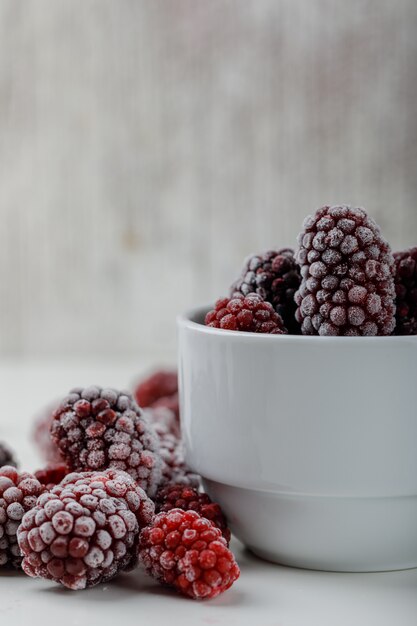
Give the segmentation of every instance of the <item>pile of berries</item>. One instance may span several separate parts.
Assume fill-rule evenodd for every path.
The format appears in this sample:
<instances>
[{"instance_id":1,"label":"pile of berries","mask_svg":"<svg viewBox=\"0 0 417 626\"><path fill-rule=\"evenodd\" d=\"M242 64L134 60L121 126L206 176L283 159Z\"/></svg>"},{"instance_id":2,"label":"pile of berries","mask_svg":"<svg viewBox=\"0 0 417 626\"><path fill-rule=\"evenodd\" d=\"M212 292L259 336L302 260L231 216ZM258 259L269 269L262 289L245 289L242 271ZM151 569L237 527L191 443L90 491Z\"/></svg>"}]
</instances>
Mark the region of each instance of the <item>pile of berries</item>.
<instances>
[{"instance_id":1,"label":"pile of berries","mask_svg":"<svg viewBox=\"0 0 417 626\"><path fill-rule=\"evenodd\" d=\"M220 507L201 491L201 479L186 464L183 453L179 419L177 373L161 371L140 382L133 393L95 386L74 388L53 409L47 408L36 421L33 439L47 464L33 474L18 472L12 465L14 458L6 444L0 444L0 566L22 569L29 576L53 581L73 590L81 590L109 581L118 574L141 565L158 581L174 588L185 596L197 599L212 599L230 587L239 575L239 569L229 548L230 531ZM141 399L146 408L141 409L134 398Z\"/></svg>"},{"instance_id":2,"label":"pile of berries","mask_svg":"<svg viewBox=\"0 0 417 626\"><path fill-rule=\"evenodd\" d=\"M289 248L252 255L246 259L240 277L231 285L229 298L218 299L213 310L207 313L205 320L207 326L225 330L275 334L296 334L330 336L366 336L409 335L417 334L417 247L393 254L376 223L363 209L346 206L325 206L306 218L298 238L298 247L295 252ZM274 310L278 318L271 315Z\"/></svg>"}]
</instances>

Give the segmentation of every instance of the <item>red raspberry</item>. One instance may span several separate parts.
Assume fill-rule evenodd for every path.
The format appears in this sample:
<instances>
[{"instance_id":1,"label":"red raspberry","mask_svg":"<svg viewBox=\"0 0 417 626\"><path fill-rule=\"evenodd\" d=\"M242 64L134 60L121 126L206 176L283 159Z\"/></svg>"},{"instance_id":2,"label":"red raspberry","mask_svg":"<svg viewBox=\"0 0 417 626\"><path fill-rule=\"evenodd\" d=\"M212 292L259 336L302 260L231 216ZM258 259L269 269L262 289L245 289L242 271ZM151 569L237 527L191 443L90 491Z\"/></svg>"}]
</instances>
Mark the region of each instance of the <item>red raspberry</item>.
<instances>
[{"instance_id":1,"label":"red raspberry","mask_svg":"<svg viewBox=\"0 0 417 626\"><path fill-rule=\"evenodd\" d=\"M395 326L395 295L393 271L394 261L389 245L382 237L379 228L363 209L340 206L320 208L313 217L309 216L304 222L304 229L298 239L300 247L296 257L301 267L302 282L295 296L297 307L296 318L302 325L302 333L308 335L333 335L358 336L391 335Z\"/></svg>"},{"instance_id":2,"label":"red raspberry","mask_svg":"<svg viewBox=\"0 0 417 626\"><path fill-rule=\"evenodd\" d=\"M5 465L12 466L16 467L18 465L16 459L15 461L14 455L10 449L5 443L1 442L0 443L0 467L4 466Z\"/></svg>"},{"instance_id":3,"label":"red raspberry","mask_svg":"<svg viewBox=\"0 0 417 626\"><path fill-rule=\"evenodd\" d=\"M162 476L162 461L160 457L158 439L154 430L129 393L94 386L83 389L79 388L73 389L56 410L51 429L53 439L59 448L62 458L71 470L78 471L101 470L113 468L125 471L132 476L150 497L154 496Z\"/></svg>"},{"instance_id":4,"label":"red raspberry","mask_svg":"<svg viewBox=\"0 0 417 626\"><path fill-rule=\"evenodd\" d=\"M59 463L55 464L49 464L44 468L35 472L35 476L39 481L43 485L47 488L45 489L49 491L54 487L60 483L70 472L70 471L67 465L63 463Z\"/></svg>"},{"instance_id":5,"label":"red raspberry","mask_svg":"<svg viewBox=\"0 0 417 626\"><path fill-rule=\"evenodd\" d=\"M269 302L265 302L261 297L255 294L251 294L245 297L238 294L231 299L225 298L218 300L215 305L215 309L207 313L205 320L205 324L210 327L233 330L259 333L278 334L286 334L287 332L283 324L282 318L275 312L272 306Z\"/></svg>"},{"instance_id":6,"label":"red raspberry","mask_svg":"<svg viewBox=\"0 0 417 626\"><path fill-rule=\"evenodd\" d=\"M159 438L160 450L160 454L163 462L162 477L161 485L176 483L193 486L198 488L200 484L200 477L191 470L187 465L184 458L184 452L182 443L180 437L178 425L172 412L161 409L152 409L151 416L155 430Z\"/></svg>"},{"instance_id":7,"label":"red raspberry","mask_svg":"<svg viewBox=\"0 0 417 626\"><path fill-rule=\"evenodd\" d=\"M43 460L50 463L59 463L61 460L59 449L51 436L51 427L53 419L53 415L58 406L58 402L57 402L43 409L35 419L32 435L33 440Z\"/></svg>"},{"instance_id":8,"label":"red raspberry","mask_svg":"<svg viewBox=\"0 0 417 626\"><path fill-rule=\"evenodd\" d=\"M135 390L135 398L140 407L144 408L149 407L153 408L162 407L168 408L175 413L177 420L179 419L178 384L178 376L176 371L160 370L155 372L139 383Z\"/></svg>"},{"instance_id":9,"label":"red raspberry","mask_svg":"<svg viewBox=\"0 0 417 626\"><path fill-rule=\"evenodd\" d=\"M300 334L300 327L295 318L296 306L294 300L295 291L299 288L301 279L298 266L295 260L293 249L286 248L277 251L273 250L260 254L251 255L246 259L241 276L231 287L231 298L239 293L245 296L256 292L262 299L271 303L276 311L282 318L286 327L290 333Z\"/></svg>"},{"instance_id":10,"label":"red raspberry","mask_svg":"<svg viewBox=\"0 0 417 626\"><path fill-rule=\"evenodd\" d=\"M60 484L39 498L35 507L24 516L18 531L18 542L23 555L22 567L26 574L55 581L73 590L83 589L109 580L120 572L136 565L137 546L140 530L151 522L154 514L154 506L152 502L130 476L124 472L112 469L101 472L72 473L66 476Z\"/></svg>"},{"instance_id":11,"label":"red raspberry","mask_svg":"<svg viewBox=\"0 0 417 626\"><path fill-rule=\"evenodd\" d=\"M395 262L395 283L397 302L396 318L397 322L395 334L400 335L413 335L417 334L417 246L408 250L394 254Z\"/></svg>"},{"instance_id":12,"label":"red raspberry","mask_svg":"<svg viewBox=\"0 0 417 626\"><path fill-rule=\"evenodd\" d=\"M180 509L174 509L168 512L156 515L151 525L142 531L139 544L139 558L149 574L159 581L174 587L181 593L195 599L207 599L215 597L230 587L240 574L238 566L220 530L208 520L202 517L195 511L184 511Z\"/></svg>"},{"instance_id":13,"label":"red raspberry","mask_svg":"<svg viewBox=\"0 0 417 626\"><path fill-rule=\"evenodd\" d=\"M16 535L19 525L25 513L34 507L38 497L45 489L33 475L25 472L19 473L13 466L4 466L0 468L0 567L6 565L20 566L21 558Z\"/></svg>"},{"instance_id":14,"label":"red raspberry","mask_svg":"<svg viewBox=\"0 0 417 626\"><path fill-rule=\"evenodd\" d=\"M156 512L167 512L175 508L178 508L185 511L189 510L193 510L197 512L203 517L210 520L222 533L228 546L230 541L231 535L226 519L219 505L211 500L207 494L199 492L194 488L180 484L172 484L161 488L158 490L155 501Z\"/></svg>"}]
</instances>

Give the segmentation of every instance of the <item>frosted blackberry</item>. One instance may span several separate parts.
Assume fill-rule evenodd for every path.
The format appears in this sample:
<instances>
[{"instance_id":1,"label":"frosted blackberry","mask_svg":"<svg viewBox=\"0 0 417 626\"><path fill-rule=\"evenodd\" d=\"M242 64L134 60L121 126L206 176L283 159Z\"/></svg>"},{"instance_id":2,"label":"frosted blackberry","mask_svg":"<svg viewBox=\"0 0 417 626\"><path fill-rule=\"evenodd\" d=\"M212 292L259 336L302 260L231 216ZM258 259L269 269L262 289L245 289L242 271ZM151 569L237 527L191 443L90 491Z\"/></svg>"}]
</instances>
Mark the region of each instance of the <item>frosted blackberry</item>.
<instances>
[{"instance_id":1,"label":"frosted blackberry","mask_svg":"<svg viewBox=\"0 0 417 626\"><path fill-rule=\"evenodd\" d=\"M152 411L154 421L153 423L157 434L159 438L160 448L160 453L163 463L161 486L174 483L178 483L198 488L201 482L200 477L189 468L185 461L183 445L180 437L179 428L177 431L173 426L173 421L175 417L172 412L160 409ZM169 413L171 413L171 419L168 418ZM166 418L161 417L165 414Z\"/></svg>"},{"instance_id":2,"label":"frosted blackberry","mask_svg":"<svg viewBox=\"0 0 417 626\"><path fill-rule=\"evenodd\" d=\"M408 250L394 254L395 262L395 276L396 302L397 306L396 315L396 319L397 323L395 331L397 335L417 335L417 246Z\"/></svg>"},{"instance_id":3,"label":"frosted blackberry","mask_svg":"<svg viewBox=\"0 0 417 626\"><path fill-rule=\"evenodd\" d=\"M161 583L172 586L182 594L195 599L206 599L213 598L228 589L239 576L239 568L220 530L208 520L202 517L195 511L184 511L179 508L157 514L151 525L143 530L140 537L139 558L148 573Z\"/></svg>"},{"instance_id":4,"label":"frosted blackberry","mask_svg":"<svg viewBox=\"0 0 417 626\"><path fill-rule=\"evenodd\" d=\"M315 215L305 218L303 231L298 238L299 247L296 258L301 267L302 282L295 296L297 320L302 324L302 333L308 335L334 335L357 336L391 335L395 326L394 261L389 244L382 238L378 225L362 209L343 206L320 208Z\"/></svg>"},{"instance_id":5,"label":"frosted blackberry","mask_svg":"<svg viewBox=\"0 0 417 626\"><path fill-rule=\"evenodd\" d=\"M89 471L113 468L126 471L152 498L161 480L162 464L159 452L159 443L154 429L137 405L129 393L94 386L86 388L77 388L72 390L55 412L51 428L52 436L60 451L61 457L72 471Z\"/></svg>"},{"instance_id":6,"label":"frosted blackberry","mask_svg":"<svg viewBox=\"0 0 417 626\"><path fill-rule=\"evenodd\" d=\"M270 303L265 301L258 294L250 294L245 297L239 294L230 299L226 298L220 299L216 302L214 310L210 311L206 314L205 321L206 326L228 330L241 331L258 333L273 334L286 334L287 332L281 317L274 309Z\"/></svg>"},{"instance_id":7,"label":"frosted blackberry","mask_svg":"<svg viewBox=\"0 0 417 626\"><path fill-rule=\"evenodd\" d=\"M17 531L24 514L35 506L38 496L44 491L44 487L40 483L33 475L25 472L18 472L13 466L4 466L0 468L0 567L10 565L15 567L19 567L21 562L21 556L17 540Z\"/></svg>"},{"instance_id":8,"label":"frosted blackberry","mask_svg":"<svg viewBox=\"0 0 417 626\"><path fill-rule=\"evenodd\" d=\"M178 380L178 376L176 371L164 370L158 370L140 382L135 389L135 397L137 402L141 408L167 408L175 413L177 420L179 420Z\"/></svg>"},{"instance_id":9,"label":"frosted blackberry","mask_svg":"<svg viewBox=\"0 0 417 626\"><path fill-rule=\"evenodd\" d=\"M129 475L121 471L112 469L101 472L72 473L66 476L60 484L41 496L34 507L24 516L18 531L18 542L23 555L22 567L26 574L55 581L73 590L83 589L109 580L120 572L133 567L137 560L137 547L140 530L150 523L154 514L154 504Z\"/></svg>"},{"instance_id":10,"label":"frosted blackberry","mask_svg":"<svg viewBox=\"0 0 417 626\"><path fill-rule=\"evenodd\" d=\"M13 453L8 446L4 442L0 442L0 467L5 465L17 467L17 461L16 461Z\"/></svg>"},{"instance_id":11,"label":"frosted blackberry","mask_svg":"<svg viewBox=\"0 0 417 626\"><path fill-rule=\"evenodd\" d=\"M221 532L229 545L231 534L226 519L219 505L211 500L207 493L202 493L192 487L181 484L171 484L159 489L155 501L156 513L163 512L167 512L175 508L179 508L183 510L193 510L199 513L203 517L210 520Z\"/></svg>"},{"instance_id":12,"label":"frosted blackberry","mask_svg":"<svg viewBox=\"0 0 417 626\"><path fill-rule=\"evenodd\" d=\"M241 275L231 288L230 294L232 298L238 293L246 296L252 293L256 293L264 300L272 304L278 314L282 317L285 326L290 333L300 333L300 326L295 318L296 306L294 300L294 295L300 284L301 279L298 266L294 257L294 250L285 248L277 251L273 250L260 254L251 255L245 261Z\"/></svg>"}]
</instances>

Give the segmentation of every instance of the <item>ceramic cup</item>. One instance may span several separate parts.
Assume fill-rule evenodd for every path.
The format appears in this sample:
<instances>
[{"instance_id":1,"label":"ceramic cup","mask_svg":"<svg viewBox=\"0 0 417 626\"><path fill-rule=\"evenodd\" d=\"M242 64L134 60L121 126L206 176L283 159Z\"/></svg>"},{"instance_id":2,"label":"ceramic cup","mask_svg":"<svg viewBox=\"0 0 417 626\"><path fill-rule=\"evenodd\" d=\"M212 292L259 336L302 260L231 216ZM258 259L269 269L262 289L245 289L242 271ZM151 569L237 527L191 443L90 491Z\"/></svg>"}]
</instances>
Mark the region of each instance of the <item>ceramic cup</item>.
<instances>
[{"instance_id":1,"label":"ceramic cup","mask_svg":"<svg viewBox=\"0 0 417 626\"><path fill-rule=\"evenodd\" d=\"M188 464L202 476L208 493L222 506L237 537L256 554L274 562L305 568L338 571L378 571L417 567L417 337L323 337L268 335L220 330L203 326L206 309L198 309L178 318L181 416Z\"/></svg>"}]
</instances>

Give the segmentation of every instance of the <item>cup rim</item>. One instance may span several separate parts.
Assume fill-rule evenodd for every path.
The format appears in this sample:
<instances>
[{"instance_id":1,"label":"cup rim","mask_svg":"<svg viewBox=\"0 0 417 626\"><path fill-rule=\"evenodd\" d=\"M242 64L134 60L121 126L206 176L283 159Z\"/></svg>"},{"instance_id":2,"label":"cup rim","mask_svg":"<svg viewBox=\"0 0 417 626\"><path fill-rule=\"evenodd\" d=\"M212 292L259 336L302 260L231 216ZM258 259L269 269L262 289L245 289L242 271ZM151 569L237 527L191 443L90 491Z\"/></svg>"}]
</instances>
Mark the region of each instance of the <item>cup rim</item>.
<instances>
[{"instance_id":1,"label":"cup rim","mask_svg":"<svg viewBox=\"0 0 417 626\"><path fill-rule=\"evenodd\" d=\"M361 341L375 344L384 342L388 344L397 343L417 343L417 335L404 335L347 337L345 336L321 336L286 334L281 335L277 334L255 333L243 331L235 331L210 327L203 324L194 319L203 316L214 307L211 305L206 305L188 309L183 313L176 316L177 328L186 328L195 332L221 337L235 341L252 341L307 342L331 342L346 343Z\"/></svg>"}]
</instances>

